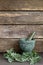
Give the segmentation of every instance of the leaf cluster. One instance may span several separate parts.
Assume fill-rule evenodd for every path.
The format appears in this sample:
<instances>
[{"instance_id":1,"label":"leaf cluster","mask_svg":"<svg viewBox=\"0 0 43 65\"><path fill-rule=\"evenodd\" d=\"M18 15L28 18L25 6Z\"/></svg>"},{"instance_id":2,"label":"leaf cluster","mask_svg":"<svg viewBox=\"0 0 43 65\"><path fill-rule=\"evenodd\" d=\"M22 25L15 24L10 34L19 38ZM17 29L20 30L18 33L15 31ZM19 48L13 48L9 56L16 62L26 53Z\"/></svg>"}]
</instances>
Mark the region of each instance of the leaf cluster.
<instances>
[{"instance_id":1,"label":"leaf cluster","mask_svg":"<svg viewBox=\"0 0 43 65\"><path fill-rule=\"evenodd\" d=\"M27 52L24 52L21 54L14 52L14 50L12 49L8 50L7 51L4 55L4 59L5 57L8 61L9 62L11 63L12 62L15 60L19 62L23 62L27 61L31 64L29 65L33 65L38 62L41 58L35 51L29 52L31 53Z\"/></svg>"}]
</instances>

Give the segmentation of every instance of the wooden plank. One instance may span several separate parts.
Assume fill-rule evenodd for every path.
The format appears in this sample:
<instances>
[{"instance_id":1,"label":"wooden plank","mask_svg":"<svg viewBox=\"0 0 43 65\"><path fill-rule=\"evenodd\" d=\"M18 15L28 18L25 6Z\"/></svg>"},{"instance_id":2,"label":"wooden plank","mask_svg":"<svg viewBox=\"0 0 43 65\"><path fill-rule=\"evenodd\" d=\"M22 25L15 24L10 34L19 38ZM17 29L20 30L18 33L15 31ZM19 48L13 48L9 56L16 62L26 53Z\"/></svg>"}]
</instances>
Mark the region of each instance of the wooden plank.
<instances>
[{"instance_id":1,"label":"wooden plank","mask_svg":"<svg viewBox=\"0 0 43 65\"><path fill-rule=\"evenodd\" d=\"M36 44L34 50L37 52L43 52L43 39L36 39Z\"/></svg>"},{"instance_id":2,"label":"wooden plank","mask_svg":"<svg viewBox=\"0 0 43 65\"><path fill-rule=\"evenodd\" d=\"M31 34L31 32L35 31L36 32L36 36L35 34L34 38L43 38L43 25L0 25L0 38L22 38L26 37Z\"/></svg>"},{"instance_id":3,"label":"wooden plank","mask_svg":"<svg viewBox=\"0 0 43 65\"><path fill-rule=\"evenodd\" d=\"M11 48L14 48L17 52L21 52L19 45L19 39L0 39L0 52L7 52L5 51ZM36 39L36 44L34 50L38 52L43 52L43 39Z\"/></svg>"},{"instance_id":4,"label":"wooden plank","mask_svg":"<svg viewBox=\"0 0 43 65\"><path fill-rule=\"evenodd\" d=\"M19 45L18 44L18 40L16 39L0 39L0 52L4 52L9 49L12 48L16 49L14 50L16 51L18 51L16 52L20 51Z\"/></svg>"},{"instance_id":5,"label":"wooden plank","mask_svg":"<svg viewBox=\"0 0 43 65\"><path fill-rule=\"evenodd\" d=\"M0 10L43 10L43 0L0 0Z\"/></svg>"},{"instance_id":6,"label":"wooden plank","mask_svg":"<svg viewBox=\"0 0 43 65\"><path fill-rule=\"evenodd\" d=\"M43 24L43 12L0 12L0 24Z\"/></svg>"}]
</instances>

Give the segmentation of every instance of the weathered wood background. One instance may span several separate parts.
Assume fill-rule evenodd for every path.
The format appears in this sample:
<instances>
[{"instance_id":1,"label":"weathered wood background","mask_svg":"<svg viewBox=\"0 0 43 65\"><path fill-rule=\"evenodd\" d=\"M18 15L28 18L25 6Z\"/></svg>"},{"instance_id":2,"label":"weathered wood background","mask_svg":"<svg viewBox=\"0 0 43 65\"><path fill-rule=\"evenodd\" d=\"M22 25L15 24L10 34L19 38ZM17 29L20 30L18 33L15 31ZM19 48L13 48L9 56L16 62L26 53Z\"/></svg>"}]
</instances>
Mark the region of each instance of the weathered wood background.
<instances>
[{"instance_id":1,"label":"weathered wood background","mask_svg":"<svg viewBox=\"0 0 43 65\"><path fill-rule=\"evenodd\" d=\"M37 34L33 37L36 39L36 43L35 50L38 52L43 52L43 0L0 0L0 52L4 52L8 49L13 48L17 51L20 51L18 40L21 38L26 38L31 32L35 31L36 33Z\"/></svg>"},{"instance_id":2,"label":"weathered wood background","mask_svg":"<svg viewBox=\"0 0 43 65\"><path fill-rule=\"evenodd\" d=\"M0 10L43 10L43 0L0 0Z\"/></svg>"}]
</instances>

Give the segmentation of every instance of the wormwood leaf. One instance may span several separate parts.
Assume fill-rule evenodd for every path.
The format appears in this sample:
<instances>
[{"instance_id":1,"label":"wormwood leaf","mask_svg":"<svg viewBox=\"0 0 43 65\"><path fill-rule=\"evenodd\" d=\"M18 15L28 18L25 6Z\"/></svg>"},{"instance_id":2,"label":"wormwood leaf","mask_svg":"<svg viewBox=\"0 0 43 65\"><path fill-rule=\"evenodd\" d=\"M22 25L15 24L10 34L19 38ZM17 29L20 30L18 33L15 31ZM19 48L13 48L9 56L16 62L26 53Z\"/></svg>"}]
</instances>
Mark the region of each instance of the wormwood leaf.
<instances>
[{"instance_id":1,"label":"wormwood leaf","mask_svg":"<svg viewBox=\"0 0 43 65\"><path fill-rule=\"evenodd\" d=\"M22 55L18 53L14 52L14 50L12 49L8 50L7 51L4 55L4 56L10 63L14 61L15 60L19 62L23 62L28 61L30 62L30 65L33 65L39 61L40 61L41 57L34 51L30 52L32 53L27 52L23 52Z\"/></svg>"},{"instance_id":2,"label":"wormwood leaf","mask_svg":"<svg viewBox=\"0 0 43 65\"><path fill-rule=\"evenodd\" d=\"M34 65L36 63L40 60L40 56L36 56L38 57L34 57L30 58L30 65Z\"/></svg>"}]
</instances>

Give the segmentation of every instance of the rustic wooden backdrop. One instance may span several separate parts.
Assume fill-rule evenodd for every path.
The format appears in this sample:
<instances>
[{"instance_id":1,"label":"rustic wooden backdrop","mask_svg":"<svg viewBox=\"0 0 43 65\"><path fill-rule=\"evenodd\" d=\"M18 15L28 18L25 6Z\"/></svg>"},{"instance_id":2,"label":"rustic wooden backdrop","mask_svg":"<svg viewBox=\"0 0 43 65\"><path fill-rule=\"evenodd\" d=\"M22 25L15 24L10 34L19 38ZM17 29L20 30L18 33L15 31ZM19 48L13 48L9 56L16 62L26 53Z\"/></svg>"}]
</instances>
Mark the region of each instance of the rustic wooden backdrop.
<instances>
[{"instance_id":1,"label":"rustic wooden backdrop","mask_svg":"<svg viewBox=\"0 0 43 65\"><path fill-rule=\"evenodd\" d=\"M4 52L8 49L13 48L17 51L20 51L18 40L21 38L25 38L24 37L26 38L31 32L35 31L36 33L37 34L33 37L36 39L36 43L35 50L38 52L43 52L43 0L0 0L0 52Z\"/></svg>"}]
</instances>

